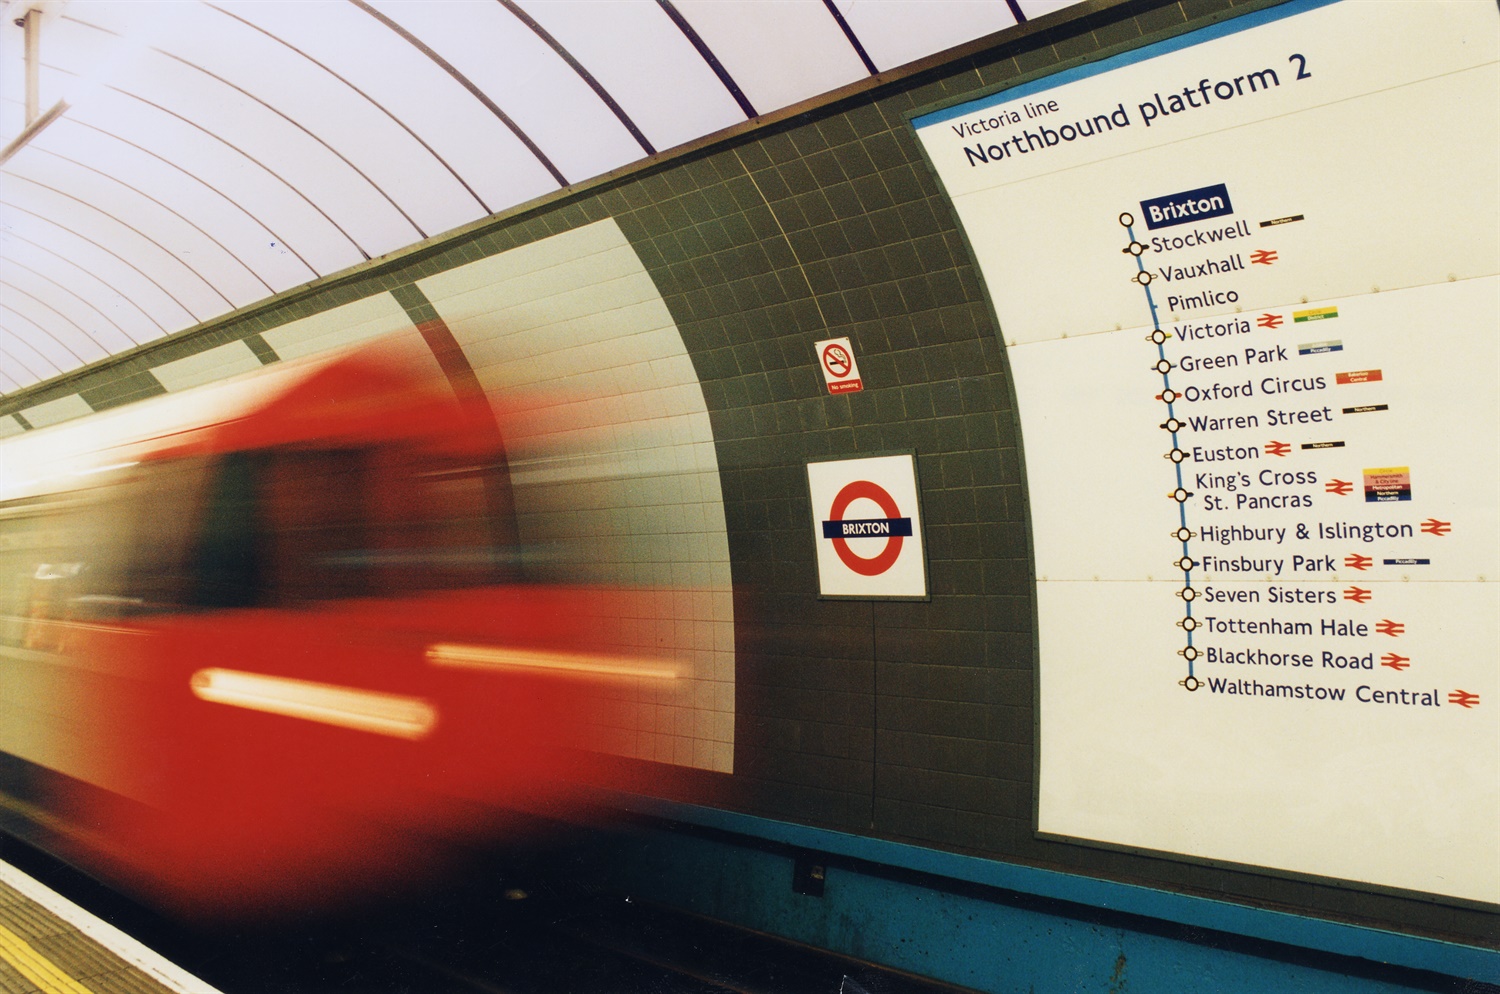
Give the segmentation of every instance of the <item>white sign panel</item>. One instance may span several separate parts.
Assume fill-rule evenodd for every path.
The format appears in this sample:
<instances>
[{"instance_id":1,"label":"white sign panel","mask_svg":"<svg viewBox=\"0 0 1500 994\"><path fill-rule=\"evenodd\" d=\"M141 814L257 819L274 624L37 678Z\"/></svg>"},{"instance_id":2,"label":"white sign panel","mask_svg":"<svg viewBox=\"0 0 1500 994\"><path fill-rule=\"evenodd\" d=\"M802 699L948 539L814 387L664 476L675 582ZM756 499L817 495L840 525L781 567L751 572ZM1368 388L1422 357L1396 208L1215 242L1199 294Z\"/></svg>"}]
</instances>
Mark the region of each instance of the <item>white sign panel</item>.
<instances>
[{"instance_id":1,"label":"white sign panel","mask_svg":"<svg viewBox=\"0 0 1500 994\"><path fill-rule=\"evenodd\" d=\"M826 597L925 599L927 595L926 562L922 536L914 456L905 454L809 463L807 467L821 594Z\"/></svg>"},{"instance_id":2,"label":"white sign panel","mask_svg":"<svg viewBox=\"0 0 1500 994\"><path fill-rule=\"evenodd\" d=\"M850 339L845 337L816 342L814 346L829 394L861 391L863 387Z\"/></svg>"},{"instance_id":3,"label":"white sign panel","mask_svg":"<svg viewBox=\"0 0 1500 994\"><path fill-rule=\"evenodd\" d=\"M1500 309L1500 80L1494 3L1335 3L1299 0L915 120L919 135L958 211L991 291L1013 371L1024 439L1038 585L1041 832L1486 902L1500 901L1500 516L1496 319Z\"/></svg>"}]
</instances>

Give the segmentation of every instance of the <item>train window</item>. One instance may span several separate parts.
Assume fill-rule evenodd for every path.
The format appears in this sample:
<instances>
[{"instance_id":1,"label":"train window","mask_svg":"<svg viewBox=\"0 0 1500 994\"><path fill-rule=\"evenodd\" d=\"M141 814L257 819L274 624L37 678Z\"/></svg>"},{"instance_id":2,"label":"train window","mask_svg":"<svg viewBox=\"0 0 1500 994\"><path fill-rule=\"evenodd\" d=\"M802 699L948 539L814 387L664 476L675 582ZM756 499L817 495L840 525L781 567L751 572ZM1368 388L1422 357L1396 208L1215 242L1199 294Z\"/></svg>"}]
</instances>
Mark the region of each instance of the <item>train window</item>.
<instances>
[{"instance_id":1,"label":"train window","mask_svg":"<svg viewBox=\"0 0 1500 994\"><path fill-rule=\"evenodd\" d=\"M262 540L261 510L258 495L261 460L249 453L236 452L226 455L219 463L209 488L192 569L195 582L187 599L189 606L212 608L234 608L255 606L263 601L266 556Z\"/></svg>"},{"instance_id":2,"label":"train window","mask_svg":"<svg viewBox=\"0 0 1500 994\"><path fill-rule=\"evenodd\" d=\"M69 604L69 615L80 620L102 620L168 611L183 606L193 583L192 566L189 560L190 541L199 516L206 461L194 458L143 463L105 482L86 498L79 516L78 545L83 562L77 592Z\"/></svg>"},{"instance_id":3,"label":"train window","mask_svg":"<svg viewBox=\"0 0 1500 994\"><path fill-rule=\"evenodd\" d=\"M266 454L262 466L262 492L268 573L265 580L273 603L286 604L365 596L372 593L368 508L371 502L370 454L361 450L280 450Z\"/></svg>"},{"instance_id":4,"label":"train window","mask_svg":"<svg viewBox=\"0 0 1500 994\"><path fill-rule=\"evenodd\" d=\"M50 651L57 650L64 630L59 623L66 620L68 600L75 593L82 568L78 550L77 501L54 495L13 502L0 507L0 645Z\"/></svg>"}]
</instances>

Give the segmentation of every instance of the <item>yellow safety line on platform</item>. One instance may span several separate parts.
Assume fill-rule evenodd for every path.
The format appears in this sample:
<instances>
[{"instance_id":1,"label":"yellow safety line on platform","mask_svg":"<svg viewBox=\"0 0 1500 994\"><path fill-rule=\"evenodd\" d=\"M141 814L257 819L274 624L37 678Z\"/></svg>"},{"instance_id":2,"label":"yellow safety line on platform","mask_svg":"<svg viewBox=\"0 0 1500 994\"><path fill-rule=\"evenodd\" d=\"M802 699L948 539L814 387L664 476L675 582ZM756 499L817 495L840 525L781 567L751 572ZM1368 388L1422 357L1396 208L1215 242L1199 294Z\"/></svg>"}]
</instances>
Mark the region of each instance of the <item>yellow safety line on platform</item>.
<instances>
[{"instance_id":1,"label":"yellow safety line on platform","mask_svg":"<svg viewBox=\"0 0 1500 994\"><path fill-rule=\"evenodd\" d=\"M68 975L23 939L7 928L0 926L0 958L37 986L43 994L95 994L92 990Z\"/></svg>"}]
</instances>

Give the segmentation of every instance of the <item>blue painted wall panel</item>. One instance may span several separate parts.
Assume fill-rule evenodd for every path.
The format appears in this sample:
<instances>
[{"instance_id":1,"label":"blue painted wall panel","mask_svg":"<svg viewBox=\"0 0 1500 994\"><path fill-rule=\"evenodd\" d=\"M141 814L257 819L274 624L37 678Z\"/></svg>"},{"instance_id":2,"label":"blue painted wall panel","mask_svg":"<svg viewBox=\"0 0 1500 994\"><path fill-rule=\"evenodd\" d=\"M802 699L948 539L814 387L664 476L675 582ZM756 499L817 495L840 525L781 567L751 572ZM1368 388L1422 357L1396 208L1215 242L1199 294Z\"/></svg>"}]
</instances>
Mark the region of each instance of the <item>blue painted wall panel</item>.
<instances>
[{"instance_id":1,"label":"blue painted wall panel","mask_svg":"<svg viewBox=\"0 0 1500 994\"><path fill-rule=\"evenodd\" d=\"M792 890L794 857L728 839L655 828L620 833L590 870L595 878L634 897L991 994L1116 994L1150 992L1241 994L1293 991L1327 994L1384 994L1432 988L1431 983L1407 984L1405 976L1441 984L1442 976L1412 973L1380 979L1381 964L1331 956L1314 949L1276 948L1280 959L1208 944L1225 938L1205 927L1202 943L1156 932L1152 921L1143 917L1139 928L1089 920L1088 908L1071 918L1064 904L1051 911L1007 902L1003 893L961 893L891 877L875 869L829 865L822 897L799 895ZM1342 964L1351 974L1323 967L1330 961ZM1307 919L1310 934L1322 923Z\"/></svg>"}]
</instances>

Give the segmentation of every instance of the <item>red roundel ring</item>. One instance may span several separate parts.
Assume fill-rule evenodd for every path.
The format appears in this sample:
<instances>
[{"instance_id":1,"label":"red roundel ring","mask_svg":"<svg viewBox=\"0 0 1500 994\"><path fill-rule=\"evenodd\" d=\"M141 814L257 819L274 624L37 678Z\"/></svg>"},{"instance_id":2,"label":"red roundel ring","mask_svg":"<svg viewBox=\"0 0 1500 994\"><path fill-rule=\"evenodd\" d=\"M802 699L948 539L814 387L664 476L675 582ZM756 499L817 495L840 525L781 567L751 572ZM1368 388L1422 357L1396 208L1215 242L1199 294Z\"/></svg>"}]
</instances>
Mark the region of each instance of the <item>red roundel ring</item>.
<instances>
[{"instance_id":1,"label":"red roundel ring","mask_svg":"<svg viewBox=\"0 0 1500 994\"><path fill-rule=\"evenodd\" d=\"M862 576L874 576L882 574L892 566L900 555L903 542L903 536L892 535L888 537L884 550L873 558L865 558L856 554L842 537L834 537L832 541L835 551L846 567ZM876 502L888 518L897 518L901 516L895 501L884 489L869 481L854 481L843 487L837 494L830 510L829 520L840 521L849 504L860 497Z\"/></svg>"}]
</instances>

